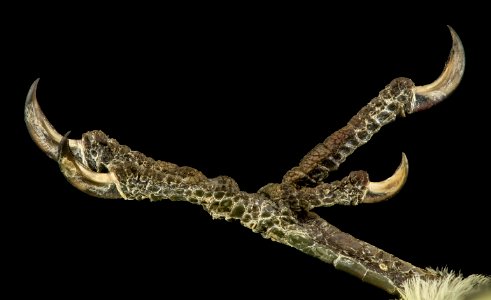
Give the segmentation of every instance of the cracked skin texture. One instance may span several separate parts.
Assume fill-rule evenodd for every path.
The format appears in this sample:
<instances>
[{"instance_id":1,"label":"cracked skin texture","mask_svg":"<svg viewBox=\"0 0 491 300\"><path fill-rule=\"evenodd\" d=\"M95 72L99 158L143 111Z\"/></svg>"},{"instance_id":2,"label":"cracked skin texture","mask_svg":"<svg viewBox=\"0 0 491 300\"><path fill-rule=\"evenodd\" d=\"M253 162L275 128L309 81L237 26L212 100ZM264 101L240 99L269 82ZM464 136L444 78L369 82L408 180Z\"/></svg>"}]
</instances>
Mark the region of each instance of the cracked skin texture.
<instances>
[{"instance_id":1,"label":"cracked skin texture","mask_svg":"<svg viewBox=\"0 0 491 300\"><path fill-rule=\"evenodd\" d=\"M372 245L357 239L333 226L311 211L314 207L338 204L356 205L362 201L367 189L368 175L365 171L354 171L341 180L330 183L323 182L356 148L366 143L383 126L395 120L396 116L403 115L413 96L412 89L414 85L410 79L400 78L394 80L351 119L347 125L334 133L305 156L298 166L287 172L281 183L268 184L255 193L241 192L238 185L231 177L223 176L208 178L195 168L178 166L169 162L157 161L127 147L110 138L101 131L86 132L82 138L82 159L91 170L98 172L110 172L116 177L119 194L126 199L149 199L153 201L168 199L175 201L186 201L200 205L214 218L222 218L226 220L239 220L241 224L266 238L288 245L331 264L391 293L396 293L404 281L415 276L433 277L432 273L414 266Z\"/></svg>"},{"instance_id":2,"label":"cracked skin texture","mask_svg":"<svg viewBox=\"0 0 491 300\"><path fill-rule=\"evenodd\" d=\"M335 171L346 159L351 154L359 147L368 142L373 135L379 131L381 127L395 120L397 116L405 116L405 112L410 109L410 102L414 95L413 94L414 83L410 79L404 78L395 79L381 91L377 97L373 99L363 108L342 128L332 134L321 143L317 145L308 153L304 157L298 165L287 172L283 178L283 183L288 183L300 186L314 186L322 182L328 177L329 173Z\"/></svg>"}]
</instances>

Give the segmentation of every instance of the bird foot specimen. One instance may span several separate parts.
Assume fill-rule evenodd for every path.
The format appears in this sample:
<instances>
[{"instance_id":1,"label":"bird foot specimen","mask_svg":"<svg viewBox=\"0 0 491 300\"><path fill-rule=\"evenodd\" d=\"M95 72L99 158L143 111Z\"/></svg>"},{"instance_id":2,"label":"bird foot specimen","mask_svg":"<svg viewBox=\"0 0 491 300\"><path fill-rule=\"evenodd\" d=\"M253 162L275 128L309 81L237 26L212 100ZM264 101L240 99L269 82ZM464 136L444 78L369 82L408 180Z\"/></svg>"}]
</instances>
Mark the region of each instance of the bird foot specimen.
<instances>
[{"instance_id":1,"label":"bird foot specimen","mask_svg":"<svg viewBox=\"0 0 491 300\"><path fill-rule=\"evenodd\" d=\"M280 183L270 183L253 193L243 192L232 178L225 176L209 178L196 169L150 158L119 143L100 131L89 131L77 140L59 134L50 123L41 110L36 97L37 79L33 84L28 94L25 106L25 120L31 137L41 150L58 163L62 173L73 186L94 197L111 198L186 201L200 205L214 218L238 221L244 226L268 239L293 247L392 294L396 294L403 299L460 299L489 288L491 278L481 275L472 275L466 278L446 270L436 270L418 267L338 229L311 210L317 207L339 205L354 205L384 201L394 196L403 186L408 175L408 161L404 153L399 167L391 177L381 182L373 182L366 171L354 171L344 178L333 182L326 182L328 175L337 169L356 149L364 144L385 125L401 117L427 109L447 98L457 87L463 75L465 63L464 49L458 35L450 27L453 43L449 59L440 77L429 85L417 86L408 78L397 78L391 82L344 126L315 147L294 167L286 173Z\"/></svg>"}]
</instances>

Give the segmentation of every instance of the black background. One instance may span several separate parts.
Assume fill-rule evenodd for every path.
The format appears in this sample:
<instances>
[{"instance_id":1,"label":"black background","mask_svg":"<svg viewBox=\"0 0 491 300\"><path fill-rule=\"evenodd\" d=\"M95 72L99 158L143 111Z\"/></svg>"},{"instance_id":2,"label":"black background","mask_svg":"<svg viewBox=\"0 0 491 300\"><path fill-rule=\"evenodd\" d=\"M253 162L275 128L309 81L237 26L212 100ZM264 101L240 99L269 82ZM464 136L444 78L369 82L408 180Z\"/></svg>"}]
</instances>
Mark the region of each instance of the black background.
<instances>
[{"instance_id":1,"label":"black background","mask_svg":"<svg viewBox=\"0 0 491 300\"><path fill-rule=\"evenodd\" d=\"M244 10L234 8L224 11L209 7L177 10L105 11L94 9L74 18L77 9L66 9L53 20L39 12L10 24L4 62L7 71L3 89L10 94L7 100L12 107L3 113L6 120L12 118L4 134L14 133L14 144L4 144L6 166L9 171L2 196L9 277L19 295L32 291L39 295L60 295L69 298L80 294L97 296L132 295L136 298L186 298L197 292L200 297L229 298L238 296L266 298L302 295L305 299L319 295L327 299L387 299L391 296L296 250L262 238L237 223L213 219L199 207L185 202L102 200L85 195L68 184L55 163L41 153L31 141L22 119L24 100L31 82L40 77L38 100L48 118L61 134L71 130L71 138L78 138L85 130L100 129L124 144L155 158L196 168L209 177L224 175L232 176L244 191L252 192L269 182L276 182L315 145L341 126L395 77L406 76L418 84L430 83L441 73L452 42L446 24L452 25L463 41L467 57L466 75L457 91L443 103L427 111L405 117L383 128L371 141L352 155L332 179L337 179L356 169L368 170L372 180L381 180L393 173L404 150L410 162L410 175L405 187L396 197L382 204L315 209L325 219L345 231L418 266L445 267L465 273L491 273L485 244L489 233L487 136L488 132L487 79L482 74L488 48L483 42L483 28L449 20L429 25L396 20L382 24L331 21L331 14L273 10L263 14L261 9Z\"/></svg>"}]
</instances>

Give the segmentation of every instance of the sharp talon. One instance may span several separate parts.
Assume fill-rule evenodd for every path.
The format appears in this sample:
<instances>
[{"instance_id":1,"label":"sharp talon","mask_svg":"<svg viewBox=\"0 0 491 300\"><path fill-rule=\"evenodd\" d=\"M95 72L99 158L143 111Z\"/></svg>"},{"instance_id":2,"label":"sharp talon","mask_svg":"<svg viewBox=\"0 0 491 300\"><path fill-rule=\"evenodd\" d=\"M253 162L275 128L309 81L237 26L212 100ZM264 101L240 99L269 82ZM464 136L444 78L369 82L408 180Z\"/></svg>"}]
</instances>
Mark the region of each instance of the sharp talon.
<instances>
[{"instance_id":1,"label":"sharp talon","mask_svg":"<svg viewBox=\"0 0 491 300\"><path fill-rule=\"evenodd\" d=\"M406 155L402 152L402 159L400 165L392 176L385 180L380 182L370 182L368 185L368 190L362 203L375 203L387 200L392 197L398 193L405 183L408 175L408 161Z\"/></svg>"},{"instance_id":2,"label":"sharp talon","mask_svg":"<svg viewBox=\"0 0 491 300\"><path fill-rule=\"evenodd\" d=\"M409 113L411 113L427 109L447 98L456 88L462 79L465 67L465 52L461 41L459 37L452 27L448 26L452 36L453 43L449 58L441 75L433 83L422 86L416 86L414 89L414 98L409 109Z\"/></svg>"},{"instance_id":3,"label":"sharp talon","mask_svg":"<svg viewBox=\"0 0 491 300\"><path fill-rule=\"evenodd\" d=\"M92 171L79 162L71 150L68 141L68 136L70 132L69 132L60 140L58 155L58 161L61 171L69 182L78 189L92 196L104 198L121 198L121 195L118 191L116 185L117 181L112 173L100 173Z\"/></svg>"},{"instance_id":4,"label":"sharp talon","mask_svg":"<svg viewBox=\"0 0 491 300\"><path fill-rule=\"evenodd\" d=\"M26 99L25 106L24 116L27 128L33 141L37 144L38 147L52 159L56 160L58 156L58 151L60 142L63 138L61 134L58 133L47 119L40 107L37 100L36 93L39 78L32 83ZM69 140L69 144L71 148L78 148L78 140Z\"/></svg>"}]
</instances>

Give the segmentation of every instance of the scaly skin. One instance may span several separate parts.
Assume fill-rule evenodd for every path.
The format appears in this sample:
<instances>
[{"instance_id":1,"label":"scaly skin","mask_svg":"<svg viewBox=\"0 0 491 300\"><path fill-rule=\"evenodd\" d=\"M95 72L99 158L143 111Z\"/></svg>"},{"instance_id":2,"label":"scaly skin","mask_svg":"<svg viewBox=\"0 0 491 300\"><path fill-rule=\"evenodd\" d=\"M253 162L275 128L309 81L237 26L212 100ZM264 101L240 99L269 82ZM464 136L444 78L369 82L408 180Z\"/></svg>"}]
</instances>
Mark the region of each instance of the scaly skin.
<instances>
[{"instance_id":1,"label":"scaly skin","mask_svg":"<svg viewBox=\"0 0 491 300\"><path fill-rule=\"evenodd\" d=\"M404 281L415 276L433 276L432 273L414 266L374 246L359 240L328 223L310 210L315 207L338 204L355 205L361 202L366 194L368 182L368 174L363 171L353 172L344 179L330 183L323 183L313 187L307 187L292 183L269 184L256 193L248 193L241 191L234 179L224 176L209 179L199 171L189 167L180 167L171 163L154 160L109 138L102 131L91 131L83 135L81 142L82 147L81 159L93 171L111 173L116 180L116 188L122 198L129 199L149 199L153 201L168 199L175 201L186 201L200 205L214 218L222 218L228 220L238 220L246 227L270 239L288 245L331 264L361 279L394 294ZM338 164L347 156L344 145L351 144L350 153L363 144L384 125L395 119L396 115L401 114L411 94L412 81L400 78L395 80L353 118L348 125L326 140L331 149L330 156L322 157L344 157ZM316 166L314 162L306 165L306 161L325 161L314 155L320 151L309 153L299 166ZM358 141L356 145L351 142L355 135ZM312 167L313 172L320 169Z\"/></svg>"},{"instance_id":2,"label":"scaly skin","mask_svg":"<svg viewBox=\"0 0 491 300\"><path fill-rule=\"evenodd\" d=\"M290 246L330 264L392 294L409 295L407 286L419 286L434 282L438 285L449 277L443 273L414 266L372 245L341 231L311 211L315 206L350 205L383 201L394 195L403 184L407 175L407 161L404 155L402 165L391 178L379 183L370 182L368 174L364 171L354 171L341 180L328 183L323 181L359 147L364 144L385 125L402 116L429 108L445 99L459 84L464 71L465 61L463 46L456 33L450 28L453 44L449 60L441 76L431 84L416 87L410 79L398 78L394 80L351 119L346 126L335 132L306 155L297 166L286 173L281 183L269 183L256 193L242 192L234 180L225 176L208 178L198 170L152 159L117 142L100 131L85 132L81 140L69 140L58 133L42 113L35 96L37 81L33 84L26 100L25 119L30 134L36 144L51 158L57 160L62 172L71 184L90 195L105 198L112 198L186 201L200 205L214 218L239 221L246 227L268 239ZM482 282L490 282L486 276Z\"/></svg>"},{"instance_id":3,"label":"scaly skin","mask_svg":"<svg viewBox=\"0 0 491 300\"><path fill-rule=\"evenodd\" d=\"M359 147L368 142L374 134L378 132L382 127L394 121L397 116L405 116L405 114L410 108L410 103L414 95L413 90L414 84L410 79L404 78L395 79L381 91L377 97L373 99L350 120L346 126L333 133L320 144L314 147L301 161L299 165L287 172L283 178L283 183L301 186L310 185L308 186L316 185L324 181L328 177L329 173L336 170L346 159L350 155Z\"/></svg>"}]
</instances>

